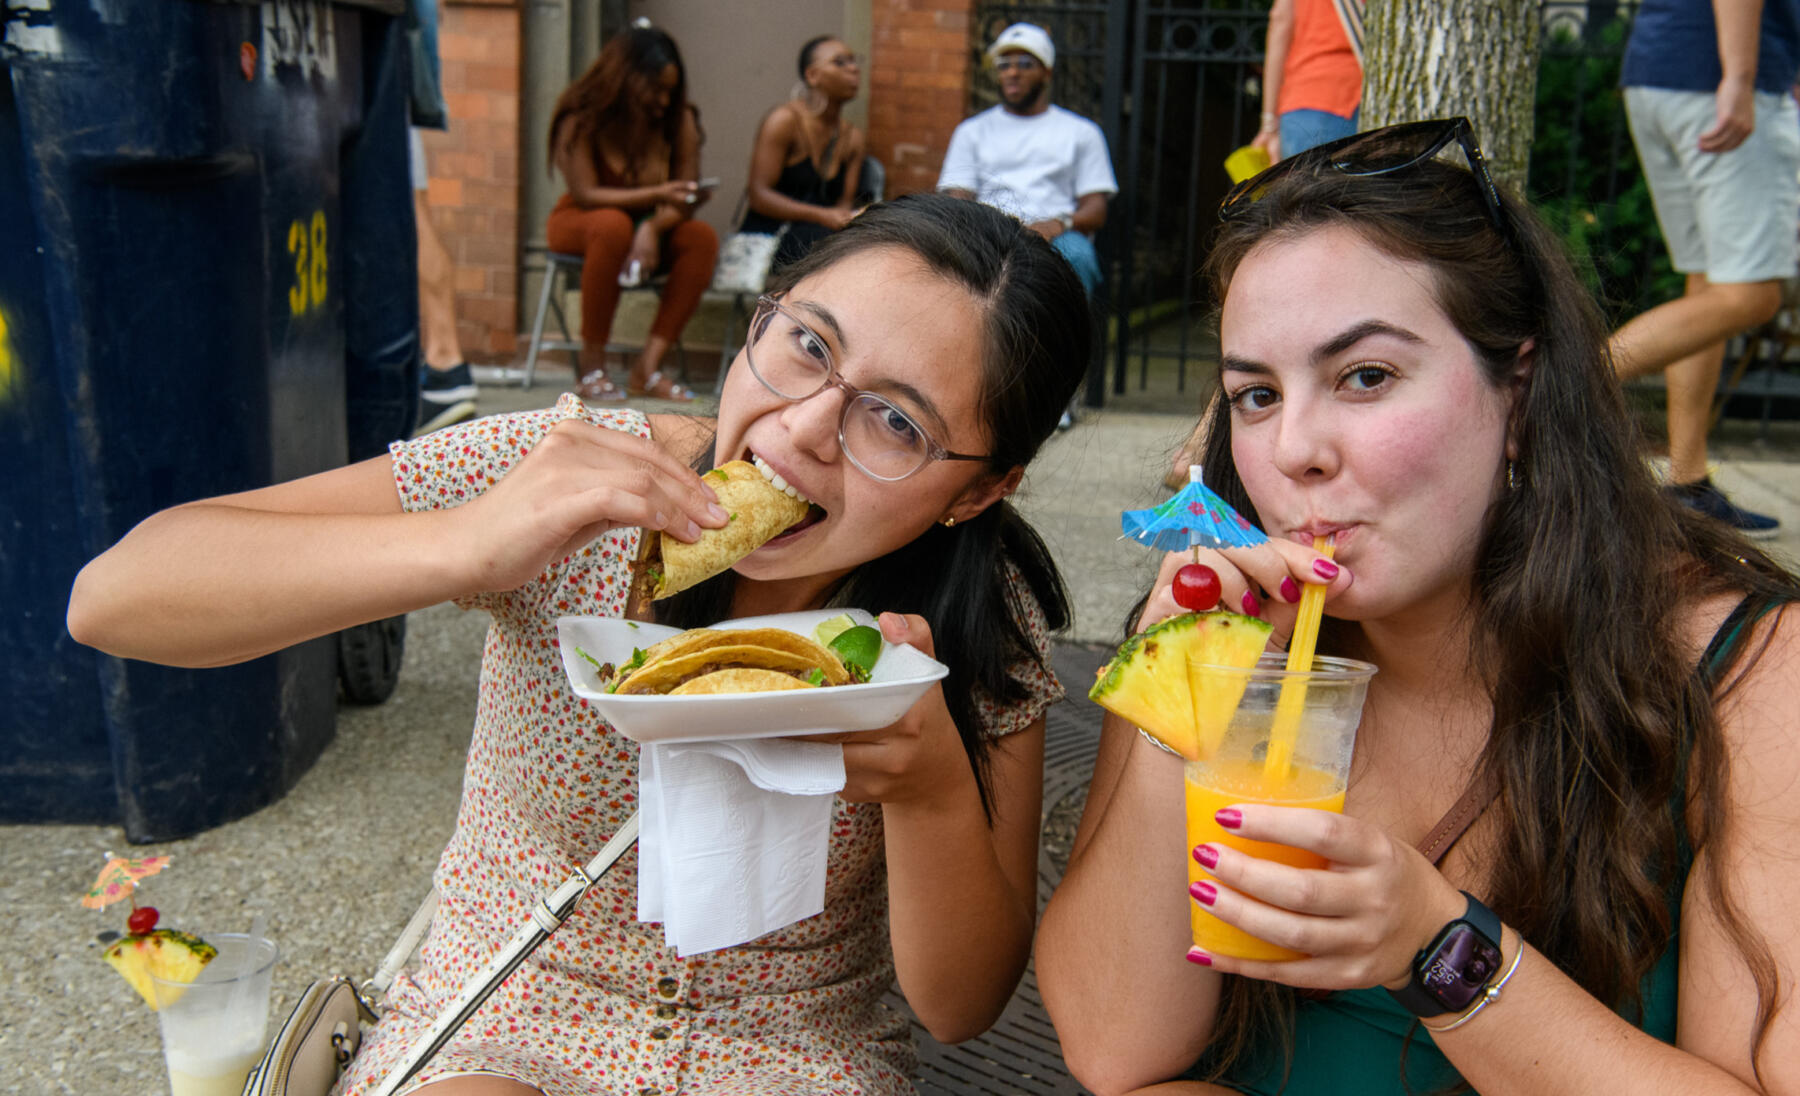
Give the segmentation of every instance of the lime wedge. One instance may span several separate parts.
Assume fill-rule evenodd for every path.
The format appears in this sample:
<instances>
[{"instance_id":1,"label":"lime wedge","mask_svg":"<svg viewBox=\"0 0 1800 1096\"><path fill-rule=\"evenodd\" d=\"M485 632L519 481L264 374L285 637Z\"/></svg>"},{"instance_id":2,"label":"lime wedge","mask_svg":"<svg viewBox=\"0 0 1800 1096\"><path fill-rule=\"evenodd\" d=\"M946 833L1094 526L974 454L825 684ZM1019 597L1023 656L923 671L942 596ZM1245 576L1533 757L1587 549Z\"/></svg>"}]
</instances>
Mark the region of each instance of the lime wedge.
<instances>
[{"instance_id":1,"label":"lime wedge","mask_svg":"<svg viewBox=\"0 0 1800 1096\"><path fill-rule=\"evenodd\" d=\"M822 645L830 646L833 640L848 630L857 626L857 621L846 613L827 619L815 627L814 638Z\"/></svg>"},{"instance_id":2,"label":"lime wedge","mask_svg":"<svg viewBox=\"0 0 1800 1096\"><path fill-rule=\"evenodd\" d=\"M881 654L883 643L881 633L873 627L857 624L841 632L827 644L852 671L853 677L863 681L867 680Z\"/></svg>"}]
</instances>

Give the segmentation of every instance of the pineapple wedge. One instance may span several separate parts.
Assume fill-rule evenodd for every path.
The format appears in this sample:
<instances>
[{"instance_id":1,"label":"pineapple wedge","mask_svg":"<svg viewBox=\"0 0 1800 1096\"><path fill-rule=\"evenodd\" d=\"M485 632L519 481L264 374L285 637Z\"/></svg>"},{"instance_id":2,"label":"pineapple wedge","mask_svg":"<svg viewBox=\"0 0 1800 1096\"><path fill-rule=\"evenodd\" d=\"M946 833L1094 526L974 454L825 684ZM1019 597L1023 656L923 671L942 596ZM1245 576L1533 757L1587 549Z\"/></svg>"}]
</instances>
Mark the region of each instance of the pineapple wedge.
<instances>
[{"instance_id":1,"label":"pineapple wedge","mask_svg":"<svg viewBox=\"0 0 1800 1096\"><path fill-rule=\"evenodd\" d=\"M1158 623L1126 641L1111 662L1101 669L1088 698L1135 724L1186 759L1200 759L1210 755L1218 745L1241 696L1243 684L1221 680L1224 689L1209 687L1196 703L1188 672L1189 663L1245 667L1254 666L1266 646L1273 627L1263 620L1223 610L1182 614Z\"/></svg>"},{"instance_id":2,"label":"pineapple wedge","mask_svg":"<svg viewBox=\"0 0 1800 1096\"><path fill-rule=\"evenodd\" d=\"M193 935L170 929L157 929L148 933L126 935L108 946L102 956L143 998L154 1011L164 1004L170 1004L180 994L154 982L152 976L171 982L190 983L217 954L216 948Z\"/></svg>"}]
</instances>

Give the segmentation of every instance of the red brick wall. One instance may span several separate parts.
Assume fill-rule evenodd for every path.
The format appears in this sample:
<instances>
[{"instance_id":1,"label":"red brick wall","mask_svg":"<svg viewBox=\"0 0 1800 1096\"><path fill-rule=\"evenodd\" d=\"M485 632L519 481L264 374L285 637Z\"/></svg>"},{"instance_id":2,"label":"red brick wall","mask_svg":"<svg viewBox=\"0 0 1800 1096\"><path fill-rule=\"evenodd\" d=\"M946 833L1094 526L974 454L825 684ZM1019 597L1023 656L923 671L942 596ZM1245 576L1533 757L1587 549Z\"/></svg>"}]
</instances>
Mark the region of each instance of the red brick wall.
<instances>
[{"instance_id":1,"label":"red brick wall","mask_svg":"<svg viewBox=\"0 0 1800 1096\"><path fill-rule=\"evenodd\" d=\"M439 45L443 87L450 117L449 130L423 132L431 174L428 195L433 221L456 266L458 334L465 357L472 362L510 361L516 339L520 145L519 141L521 38L520 0L441 0Z\"/></svg>"},{"instance_id":2,"label":"red brick wall","mask_svg":"<svg viewBox=\"0 0 1800 1096\"><path fill-rule=\"evenodd\" d=\"M871 0L871 51L869 67L869 148L886 165L888 196L934 189L951 133L967 112L972 0Z\"/></svg>"}]
</instances>

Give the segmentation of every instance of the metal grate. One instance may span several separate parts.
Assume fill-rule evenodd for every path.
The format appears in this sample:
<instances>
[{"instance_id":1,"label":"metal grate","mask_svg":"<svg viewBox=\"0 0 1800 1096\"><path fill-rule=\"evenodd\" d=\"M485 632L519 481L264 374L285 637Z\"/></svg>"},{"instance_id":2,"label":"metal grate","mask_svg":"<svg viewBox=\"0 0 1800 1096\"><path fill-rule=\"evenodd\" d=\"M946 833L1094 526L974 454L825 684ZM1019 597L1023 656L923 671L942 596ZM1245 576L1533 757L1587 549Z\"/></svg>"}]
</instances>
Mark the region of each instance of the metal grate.
<instances>
[{"instance_id":1,"label":"metal grate","mask_svg":"<svg viewBox=\"0 0 1800 1096\"><path fill-rule=\"evenodd\" d=\"M938 1043L914 1020L912 1027L921 1062L917 1082L923 1096L967 1096L972 1093L999 1096L1062 1096L1085 1091L1067 1075L1057 1038L1038 991L1034 967L1028 964L1022 982L996 1024L984 1035L953 1047ZM1043 808L1045 816L1070 793L1087 785L1099 736L1101 710L1086 698L1086 689L1109 654L1104 648L1059 643L1053 650L1054 668L1070 695L1047 714ZM1040 841L1038 893L1039 911L1061 877L1061 866ZM890 992L885 1002L898 1011L911 1015L898 990Z\"/></svg>"}]
</instances>

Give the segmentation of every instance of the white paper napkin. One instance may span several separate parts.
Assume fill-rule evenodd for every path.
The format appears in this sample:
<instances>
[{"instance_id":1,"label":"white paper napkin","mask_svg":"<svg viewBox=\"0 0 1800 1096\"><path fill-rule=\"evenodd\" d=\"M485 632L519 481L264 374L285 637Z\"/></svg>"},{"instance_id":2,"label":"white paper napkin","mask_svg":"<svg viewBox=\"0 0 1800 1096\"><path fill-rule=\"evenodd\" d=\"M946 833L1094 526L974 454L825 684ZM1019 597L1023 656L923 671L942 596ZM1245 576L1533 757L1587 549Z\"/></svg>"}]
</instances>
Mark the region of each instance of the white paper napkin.
<instances>
[{"instance_id":1,"label":"white paper napkin","mask_svg":"<svg viewBox=\"0 0 1800 1096\"><path fill-rule=\"evenodd\" d=\"M639 790L642 827L639 843L638 919L663 922L666 942L683 957L743 943L823 911L826 862L834 794L845 786L842 746L773 738L681 744L646 744L641 748Z\"/></svg>"}]
</instances>

